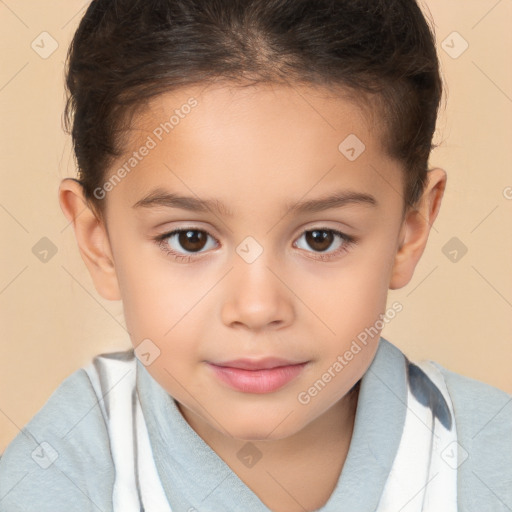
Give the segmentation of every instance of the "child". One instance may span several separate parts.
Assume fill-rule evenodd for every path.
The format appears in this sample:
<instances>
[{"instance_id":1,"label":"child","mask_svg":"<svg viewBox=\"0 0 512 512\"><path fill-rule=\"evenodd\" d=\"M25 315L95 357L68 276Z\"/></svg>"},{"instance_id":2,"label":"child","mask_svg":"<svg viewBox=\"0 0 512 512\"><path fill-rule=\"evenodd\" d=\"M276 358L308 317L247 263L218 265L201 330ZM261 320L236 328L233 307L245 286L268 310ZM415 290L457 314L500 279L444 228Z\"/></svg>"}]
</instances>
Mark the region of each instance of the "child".
<instances>
[{"instance_id":1,"label":"child","mask_svg":"<svg viewBox=\"0 0 512 512\"><path fill-rule=\"evenodd\" d=\"M386 304L387 290L401 288L410 281L440 207L447 176L441 168L426 170L442 89L433 35L414 0L93 0L80 24L68 54L66 119L72 133L80 180L64 179L58 191L63 212L73 224L79 248L99 294L108 300L122 300L132 351L101 355L66 379L7 449L0 461L0 511L23 511L280 512L512 510L512 397L492 387L458 375L430 362L415 364L379 334L385 324L401 311L401 303Z\"/></svg>"}]
</instances>

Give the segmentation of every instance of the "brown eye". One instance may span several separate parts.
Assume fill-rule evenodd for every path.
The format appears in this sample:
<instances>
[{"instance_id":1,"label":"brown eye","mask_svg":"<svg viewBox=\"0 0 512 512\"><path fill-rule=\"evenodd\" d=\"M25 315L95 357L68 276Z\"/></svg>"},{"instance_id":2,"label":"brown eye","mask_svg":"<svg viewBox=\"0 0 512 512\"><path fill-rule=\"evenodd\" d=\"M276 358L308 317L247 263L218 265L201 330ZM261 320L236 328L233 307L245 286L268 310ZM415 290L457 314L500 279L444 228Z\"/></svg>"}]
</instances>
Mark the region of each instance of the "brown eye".
<instances>
[{"instance_id":1,"label":"brown eye","mask_svg":"<svg viewBox=\"0 0 512 512\"><path fill-rule=\"evenodd\" d=\"M189 258L197 254L201 254L213 246L214 247L216 241L214 237L205 231L191 228L192 229L183 229L177 230L158 236L156 239L157 244L167 253L179 259ZM211 239L212 245L208 246L209 239Z\"/></svg>"},{"instance_id":2,"label":"brown eye","mask_svg":"<svg viewBox=\"0 0 512 512\"><path fill-rule=\"evenodd\" d=\"M309 246L317 251L322 252L326 250L330 247L333 242L335 237L332 232L325 230L315 230L311 231L306 231L306 241Z\"/></svg>"},{"instance_id":3,"label":"brown eye","mask_svg":"<svg viewBox=\"0 0 512 512\"><path fill-rule=\"evenodd\" d=\"M207 235L205 232L197 230L184 230L178 232L178 236L177 239L180 246L187 251L192 252L200 251L205 246L207 239Z\"/></svg>"},{"instance_id":4,"label":"brown eye","mask_svg":"<svg viewBox=\"0 0 512 512\"><path fill-rule=\"evenodd\" d=\"M318 259L327 261L338 256L347 251L350 247L356 243L355 238L334 229L326 228L319 228L310 230L303 232L294 245L311 253Z\"/></svg>"}]
</instances>

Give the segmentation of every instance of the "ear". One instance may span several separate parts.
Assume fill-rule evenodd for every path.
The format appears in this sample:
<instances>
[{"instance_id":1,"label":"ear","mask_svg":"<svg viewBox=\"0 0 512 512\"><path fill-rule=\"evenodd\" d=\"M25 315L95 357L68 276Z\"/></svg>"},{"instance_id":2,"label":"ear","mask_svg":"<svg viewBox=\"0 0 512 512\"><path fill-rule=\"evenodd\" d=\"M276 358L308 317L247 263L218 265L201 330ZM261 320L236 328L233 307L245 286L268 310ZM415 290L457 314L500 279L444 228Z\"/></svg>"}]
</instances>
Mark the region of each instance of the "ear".
<instances>
[{"instance_id":1,"label":"ear","mask_svg":"<svg viewBox=\"0 0 512 512\"><path fill-rule=\"evenodd\" d=\"M61 208L68 221L73 223L76 238L81 255L89 271L96 289L101 296L108 300L121 300L120 292L111 249L107 231L103 221L99 217L89 206L85 198L82 186L79 181L69 178L62 180L59 189L59 200Z\"/></svg>"},{"instance_id":2,"label":"ear","mask_svg":"<svg viewBox=\"0 0 512 512\"><path fill-rule=\"evenodd\" d=\"M395 258L389 288L394 289L402 288L411 280L416 266L425 248L430 230L438 214L446 185L446 174L444 170L437 168L428 171L426 184L423 194L415 206L409 207L402 224L399 239L399 244Z\"/></svg>"}]
</instances>

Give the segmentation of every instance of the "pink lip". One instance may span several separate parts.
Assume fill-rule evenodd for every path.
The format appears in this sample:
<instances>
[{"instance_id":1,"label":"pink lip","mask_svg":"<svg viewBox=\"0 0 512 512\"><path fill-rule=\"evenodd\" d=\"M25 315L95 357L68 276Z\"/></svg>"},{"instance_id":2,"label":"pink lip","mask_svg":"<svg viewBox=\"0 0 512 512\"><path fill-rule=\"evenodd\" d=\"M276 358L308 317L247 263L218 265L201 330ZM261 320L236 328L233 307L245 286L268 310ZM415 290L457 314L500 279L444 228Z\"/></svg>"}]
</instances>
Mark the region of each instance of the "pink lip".
<instances>
[{"instance_id":1,"label":"pink lip","mask_svg":"<svg viewBox=\"0 0 512 512\"><path fill-rule=\"evenodd\" d=\"M271 357L265 357L267 358L255 359L238 359L224 362L210 363L217 366L250 370L259 370L270 369L278 367L290 366L298 364L300 362Z\"/></svg>"},{"instance_id":2,"label":"pink lip","mask_svg":"<svg viewBox=\"0 0 512 512\"><path fill-rule=\"evenodd\" d=\"M274 358L268 358L256 361L247 359L243 360L237 360L220 363L208 363L218 378L233 389L247 393L269 393L277 390L282 387L300 374L307 362L297 363Z\"/></svg>"}]
</instances>

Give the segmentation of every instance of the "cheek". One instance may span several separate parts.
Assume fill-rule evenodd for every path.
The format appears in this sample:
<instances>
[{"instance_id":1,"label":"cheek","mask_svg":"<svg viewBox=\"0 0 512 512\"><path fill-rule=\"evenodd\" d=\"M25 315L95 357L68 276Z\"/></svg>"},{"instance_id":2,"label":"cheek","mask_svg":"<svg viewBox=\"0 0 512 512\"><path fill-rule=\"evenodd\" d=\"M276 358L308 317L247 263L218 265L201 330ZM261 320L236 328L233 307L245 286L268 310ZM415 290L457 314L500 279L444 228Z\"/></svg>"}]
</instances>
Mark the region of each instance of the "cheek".
<instances>
[{"instance_id":1,"label":"cheek","mask_svg":"<svg viewBox=\"0 0 512 512\"><path fill-rule=\"evenodd\" d=\"M193 340L194 325L200 324L197 317L204 307L201 298L214 286L222 272L219 268L214 269L209 264L181 265L169 261L156 245L147 240L137 244L129 241L138 239L136 233L121 234L118 230L115 241L116 271L119 279L126 322L135 346L145 338L154 339L157 345L164 345L174 338ZM364 329L374 324L378 316L385 308L390 271L394 254L390 245L389 234L373 238L371 245L359 247L338 266L315 263L292 266L291 274L283 268L283 279L294 284L294 291L306 306L297 303L298 309L304 309L304 317L295 320L316 335L323 330L326 339L350 341ZM291 295L287 300L296 301Z\"/></svg>"},{"instance_id":2,"label":"cheek","mask_svg":"<svg viewBox=\"0 0 512 512\"><path fill-rule=\"evenodd\" d=\"M202 294L197 277L172 263L158 246L150 240L144 240L138 232L124 229L116 230L113 242L116 272L119 283L125 316L129 331L135 333L134 344L138 338L155 336L161 338L185 315L189 312Z\"/></svg>"},{"instance_id":3,"label":"cheek","mask_svg":"<svg viewBox=\"0 0 512 512\"><path fill-rule=\"evenodd\" d=\"M384 311L386 305L392 258L391 250L387 249L387 256L384 251L362 250L348 259L338 268L333 267L322 270L322 274L309 273L300 280L300 286L296 289L297 293L318 317L326 324L325 332L339 339L350 339L367 326L373 325L378 315Z\"/></svg>"}]
</instances>

